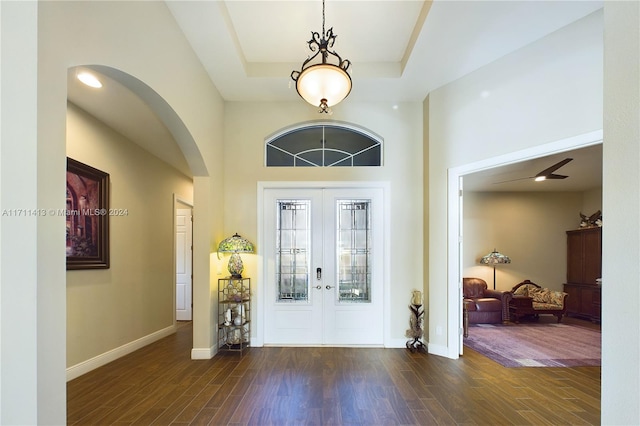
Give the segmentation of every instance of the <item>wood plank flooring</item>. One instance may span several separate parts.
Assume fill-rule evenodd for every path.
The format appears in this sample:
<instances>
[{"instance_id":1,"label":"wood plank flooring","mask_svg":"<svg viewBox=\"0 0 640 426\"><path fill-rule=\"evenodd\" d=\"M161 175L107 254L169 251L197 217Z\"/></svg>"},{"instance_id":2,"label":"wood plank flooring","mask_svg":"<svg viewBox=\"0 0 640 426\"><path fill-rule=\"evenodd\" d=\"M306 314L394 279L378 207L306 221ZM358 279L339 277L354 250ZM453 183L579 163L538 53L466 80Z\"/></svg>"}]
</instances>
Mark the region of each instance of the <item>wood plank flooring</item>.
<instances>
[{"instance_id":1,"label":"wood plank flooring","mask_svg":"<svg viewBox=\"0 0 640 426\"><path fill-rule=\"evenodd\" d=\"M464 356L456 360L399 349L324 348L251 348L241 356L237 353L220 353L210 360L190 360L192 323L181 323L177 333L69 382L67 388L68 425L394 425L595 425L600 423L600 367L556 368L505 368L466 347Z\"/></svg>"}]
</instances>

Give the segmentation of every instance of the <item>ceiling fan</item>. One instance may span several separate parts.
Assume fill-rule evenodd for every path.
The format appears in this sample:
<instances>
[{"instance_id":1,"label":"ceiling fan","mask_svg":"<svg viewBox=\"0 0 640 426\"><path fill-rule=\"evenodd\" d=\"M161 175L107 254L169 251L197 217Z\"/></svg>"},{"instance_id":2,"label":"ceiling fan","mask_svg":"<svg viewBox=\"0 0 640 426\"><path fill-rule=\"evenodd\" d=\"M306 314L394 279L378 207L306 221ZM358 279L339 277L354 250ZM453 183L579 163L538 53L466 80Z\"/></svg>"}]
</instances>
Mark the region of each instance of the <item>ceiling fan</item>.
<instances>
[{"instance_id":1,"label":"ceiling fan","mask_svg":"<svg viewBox=\"0 0 640 426\"><path fill-rule=\"evenodd\" d=\"M534 176L527 177L509 180L495 183L496 184L511 182L521 180L529 179L533 179L536 181L542 181L550 179L564 179L568 177L567 175L554 174L554 172L568 163L574 159L572 158L567 158L543 170Z\"/></svg>"}]
</instances>

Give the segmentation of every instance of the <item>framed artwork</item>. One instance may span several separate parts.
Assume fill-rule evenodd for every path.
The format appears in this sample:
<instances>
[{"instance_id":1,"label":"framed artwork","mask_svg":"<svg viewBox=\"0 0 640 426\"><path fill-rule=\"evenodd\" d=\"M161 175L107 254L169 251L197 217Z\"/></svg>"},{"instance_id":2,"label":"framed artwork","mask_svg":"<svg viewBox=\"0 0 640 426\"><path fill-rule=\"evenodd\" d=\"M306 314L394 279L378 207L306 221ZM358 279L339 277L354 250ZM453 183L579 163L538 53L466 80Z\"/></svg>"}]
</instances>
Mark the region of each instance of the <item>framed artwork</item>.
<instances>
[{"instance_id":1,"label":"framed artwork","mask_svg":"<svg viewBox=\"0 0 640 426\"><path fill-rule=\"evenodd\" d=\"M66 270L87 269L109 269L109 174L67 157L66 190Z\"/></svg>"}]
</instances>

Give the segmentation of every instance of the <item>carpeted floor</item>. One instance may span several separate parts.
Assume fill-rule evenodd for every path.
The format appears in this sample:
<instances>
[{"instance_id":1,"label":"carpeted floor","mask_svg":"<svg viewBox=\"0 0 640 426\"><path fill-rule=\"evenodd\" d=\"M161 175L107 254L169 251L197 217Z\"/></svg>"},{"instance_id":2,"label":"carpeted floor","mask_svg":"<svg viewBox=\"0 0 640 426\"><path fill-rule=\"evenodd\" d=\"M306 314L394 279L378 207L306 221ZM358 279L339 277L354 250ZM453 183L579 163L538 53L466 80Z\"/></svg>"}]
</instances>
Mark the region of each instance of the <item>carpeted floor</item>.
<instances>
[{"instance_id":1,"label":"carpeted floor","mask_svg":"<svg viewBox=\"0 0 640 426\"><path fill-rule=\"evenodd\" d=\"M488 357L506 367L558 367L601 366L601 331L568 324L554 324L522 323L520 324L474 324L469 326L469 337L464 339L464 345Z\"/></svg>"}]
</instances>

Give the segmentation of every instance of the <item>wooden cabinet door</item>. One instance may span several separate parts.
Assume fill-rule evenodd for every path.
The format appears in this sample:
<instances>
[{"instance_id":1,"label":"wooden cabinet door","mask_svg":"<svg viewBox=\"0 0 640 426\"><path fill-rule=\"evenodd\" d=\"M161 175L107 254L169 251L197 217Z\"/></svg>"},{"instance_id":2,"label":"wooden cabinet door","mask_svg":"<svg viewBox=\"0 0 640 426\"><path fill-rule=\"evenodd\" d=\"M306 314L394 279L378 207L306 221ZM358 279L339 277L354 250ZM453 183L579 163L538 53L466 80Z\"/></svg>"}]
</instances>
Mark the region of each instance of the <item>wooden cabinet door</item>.
<instances>
[{"instance_id":1,"label":"wooden cabinet door","mask_svg":"<svg viewBox=\"0 0 640 426\"><path fill-rule=\"evenodd\" d=\"M596 279L601 277L601 228L594 228L583 231L583 283L596 285Z\"/></svg>"},{"instance_id":2,"label":"wooden cabinet door","mask_svg":"<svg viewBox=\"0 0 640 426\"><path fill-rule=\"evenodd\" d=\"M567 283L581 283L583 278L583 240L581 232L569 231L567 234Z\"/></svg>"},{"instance_id":3,"label":"wooden cabinet door","mask_svg":"<svg viewBox=\"0 0 640 426\"><path fill-rule=\"evenodd\" d=\"M601 277L601 228L590 228L578 230L567 231L567 283L579 283L596 285L596 279Z\"/></svg>"},{"instance_id":4,"label":"wooden cabinet door","mask_svg":"<svg viewBox=\"0 0 640 426\"><path fill-rule=\"evenodd\" d=\"M595 315L594 306L594 293L592 288L585 286L580 289L580 313L585 316L589 317L593 317Z\"/></svg>"},{"instance_id":5,"label":"wooden cabinet door","mask_svg":"<svg viewBox=\"0 0 640 426\"><path fill-rule=\"evenodd\" d=\"M601 289L600 287L593 289L593 305L594 313L593 320L596 321L600 321L601 319Z\"/></svg>"},{"instance_id":6,"label":"wooden cabinet door","mask_svg":"<svg viewBox=\"0 0 640 426\"><path fill-rule=\"evenodd\" d=\"M581 298L580 291L580 287L574 285L566 284L564 286L564 290L568 295L566 299L567 313L576 314L580 313L580 302Z\"/></svg>"}]
</instances>

